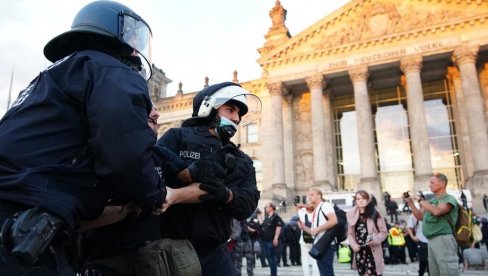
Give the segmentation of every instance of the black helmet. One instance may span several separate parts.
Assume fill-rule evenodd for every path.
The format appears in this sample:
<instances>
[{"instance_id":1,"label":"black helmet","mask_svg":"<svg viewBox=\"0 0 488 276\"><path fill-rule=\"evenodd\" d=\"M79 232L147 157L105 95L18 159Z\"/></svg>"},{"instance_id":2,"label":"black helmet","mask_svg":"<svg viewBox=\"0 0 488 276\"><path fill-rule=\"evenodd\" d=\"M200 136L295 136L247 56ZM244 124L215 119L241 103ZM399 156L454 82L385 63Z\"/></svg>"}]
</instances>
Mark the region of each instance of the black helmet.
<instances>
[{"instance_id":1,"label":"black helmet","mask_svg":"<svg viewBox=\"0 0 488 276\"><path fill-rule=\"evenodd\" d=\"M47 59L54 62L76 51L97 48L104 48L123 58L128 57L135 50L140 58L143 66L141 73L147 81L151 75L151 44L152 34L149 25L139 16L129 8L119 3L111 1L96 1L86 5L80 10L75 17L71 26L71 30L57 36L47 43L44 48L44 54Z\"/></svg>"}]
</instances>

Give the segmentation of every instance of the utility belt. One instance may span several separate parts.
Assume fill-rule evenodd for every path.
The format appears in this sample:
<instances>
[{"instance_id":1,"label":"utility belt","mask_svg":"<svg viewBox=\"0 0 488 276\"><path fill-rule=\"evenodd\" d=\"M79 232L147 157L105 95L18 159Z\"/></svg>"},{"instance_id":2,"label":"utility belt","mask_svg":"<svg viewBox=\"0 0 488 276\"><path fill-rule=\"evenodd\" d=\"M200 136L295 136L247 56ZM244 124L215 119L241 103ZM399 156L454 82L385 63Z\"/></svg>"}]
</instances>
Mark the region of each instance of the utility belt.
<instances>
[{"instance_id":1,"label":"utility belt","mask_svg":"<svg viewBox=\"0 0 488 276\"><path fill-rule=\"evenodd\" d=\"M2 253L9 262L17 262L26 266L39 266L55 268L59 268L65 266L69 266L66 256L66 249L74 245L74 236L73 232L68 230L68 227L64 227L64 221L52 214L38 207L27 209L24 206L11 203L0 202L0 207L2 215L1 219L3 223L1 227L1 233L0 237Z\"/></svg>"}]
</instances>

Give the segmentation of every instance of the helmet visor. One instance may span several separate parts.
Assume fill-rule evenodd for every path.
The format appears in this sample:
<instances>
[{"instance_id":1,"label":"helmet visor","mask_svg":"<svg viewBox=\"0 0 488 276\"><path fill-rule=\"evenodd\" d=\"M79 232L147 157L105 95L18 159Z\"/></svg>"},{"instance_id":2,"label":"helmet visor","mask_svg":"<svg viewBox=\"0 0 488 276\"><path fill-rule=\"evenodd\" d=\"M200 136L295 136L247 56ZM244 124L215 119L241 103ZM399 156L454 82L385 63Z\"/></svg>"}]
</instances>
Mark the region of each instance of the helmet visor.
<instances>
[{"instance_id":1,"label":"helmet visor","mask_svg":"<svg viewBox=\"0 0 488 276\"><path fill-rule=\"evenodd\" d=\"M259 97L253 94L246 94L240 96L245 97L248 110L246 114L245 115L241 117L241 121L239 125L246 126L259 120L261 113L262 105L261 101Z\"/></svg>"},{"instance_id":2,"label":"helmet visor","mask_svg":"<svg viewBox=\"0 0 488 276\"><path fill-rule=\"evenodd\" d=\"M240 121L239 125L246 126L258 120L260 117L262 105L259 97L253 94L249 93L236 95L231 98L224 97L216 99L215 104L213 105L216 110L221 106L226 103L231 103L235 105L240 108L240 112L247 112L242 116L240 117Z\"/></svg>"},{"instance_id":3,"label":"helmet visor","mask_svg":"<svg viewBox=\"0 0 488 276\"><path fill-rule=\"evenodd\" d=\"M135 50L137 55L141 58L142 66L140 73L147 81L151 77L152 51L152 35L151 31L149 27L144 21L127 14L122 14L121 27L121 38L123 42L131 46Z\"/></svg>"}]
</instances>

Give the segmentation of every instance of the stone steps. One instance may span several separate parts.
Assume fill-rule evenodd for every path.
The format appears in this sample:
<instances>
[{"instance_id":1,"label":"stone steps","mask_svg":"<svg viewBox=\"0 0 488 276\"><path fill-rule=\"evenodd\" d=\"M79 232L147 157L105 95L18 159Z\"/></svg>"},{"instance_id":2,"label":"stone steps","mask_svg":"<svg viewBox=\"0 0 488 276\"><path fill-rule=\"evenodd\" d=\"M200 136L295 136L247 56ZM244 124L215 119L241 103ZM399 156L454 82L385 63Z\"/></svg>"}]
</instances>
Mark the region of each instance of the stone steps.
<instances>
[{"instance_id":1,"label":"stone steps","mask_svg":"<svg viewBox=\"0 0 488 276\"><path fill-rule=\"evenodd\" d=\"M386 276L405 275L403 276L412 275L418 275L418 263L410 263L403 265L385 265L385 270L383 275ZM342 264L335 261L334 266L334 270L335 276L347 276L358 275L357 271L350 269L350 264ZM278 267L278 276L303 276L302 266L290 266L288 267ZM266 276L270 275L269 267L262 268L259 263L254 270L254 276ZM488 275L488 271L466 271L461 273L462 276L475 276ZM242 276L247 275L245 261L243 263Z\"/></svg>"}]
</instances>

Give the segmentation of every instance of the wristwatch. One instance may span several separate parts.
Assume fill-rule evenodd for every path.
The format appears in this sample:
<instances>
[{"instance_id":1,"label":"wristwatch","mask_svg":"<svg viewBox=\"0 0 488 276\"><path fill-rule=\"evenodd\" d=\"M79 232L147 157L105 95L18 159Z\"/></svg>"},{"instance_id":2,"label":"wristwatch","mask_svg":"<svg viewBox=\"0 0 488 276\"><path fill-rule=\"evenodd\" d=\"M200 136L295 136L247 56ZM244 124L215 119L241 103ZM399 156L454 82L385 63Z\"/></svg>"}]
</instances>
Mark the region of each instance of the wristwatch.
<instances>
[{"instance_id":1,"label":"wristwatch","mask_svg":"<svg viewBox=\"0 0 488 276\"><path fill-rule=\"evenodd\" d=\"M421 201L425 199L421 198L419 199L418 200L419 205Z\"/></svg>"}]
</instances>

